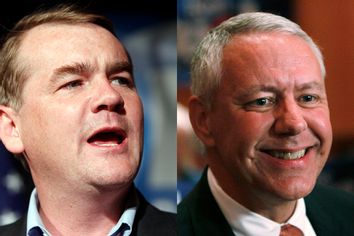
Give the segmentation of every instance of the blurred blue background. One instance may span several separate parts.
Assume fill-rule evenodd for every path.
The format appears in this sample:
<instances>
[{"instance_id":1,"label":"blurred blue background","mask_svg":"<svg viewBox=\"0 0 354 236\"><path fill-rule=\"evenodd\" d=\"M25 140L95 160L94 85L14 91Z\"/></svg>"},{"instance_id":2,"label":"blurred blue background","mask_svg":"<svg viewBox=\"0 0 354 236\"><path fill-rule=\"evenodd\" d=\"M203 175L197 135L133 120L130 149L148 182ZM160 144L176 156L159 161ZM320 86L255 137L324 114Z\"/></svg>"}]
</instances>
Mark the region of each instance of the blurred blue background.
<instances>
[{"instance_id":1,"label":"blurred blue background","mask_svg":"<svg viewBox=\"0 0 354 236\"><path fill-rule=\"evenodd\" d=\"M157 207L167 211L176 212L176 113L177 69L176 38L176 4L160 4L159 8L165 9L159 12L150 2L138 1L129 1L120 5L118 1L76 1L74 2L97 13L104 14L113 21L118 36L130 53L134 64L134 74L139 93L142 99L144 108L145 128L144 138L145 138L142 164L135 182L137 186L149 201ZM20 163L0 144L0 225L14 221L26 212L29 194L33 187L30 175L24 171ZM0 30L1 36L18 20L26 14L43 7L47 7L65 1L49 1L42 0L20 1L14 0L7 7L2 6L0 10Z\"/></svg>"}]
</instances>

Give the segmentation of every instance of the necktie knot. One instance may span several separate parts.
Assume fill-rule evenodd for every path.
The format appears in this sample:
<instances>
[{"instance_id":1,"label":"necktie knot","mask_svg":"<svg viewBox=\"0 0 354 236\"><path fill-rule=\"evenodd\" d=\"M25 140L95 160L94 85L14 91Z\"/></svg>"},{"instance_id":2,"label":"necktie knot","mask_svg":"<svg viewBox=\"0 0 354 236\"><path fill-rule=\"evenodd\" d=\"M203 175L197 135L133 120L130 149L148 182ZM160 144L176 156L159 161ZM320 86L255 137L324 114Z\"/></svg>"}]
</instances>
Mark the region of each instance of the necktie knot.
<instances>
[{"instance_id":1,"label":"necktie knot","mask_svg":"<svg viewBox=\"0 0 354 236\"><path fill-rule=\"evenodd\" d=\"M300 229L293 225L289 224L284 224L286 225L281 226L280 236L304 236L303 232Z\"/></svg>"}]
</instances>

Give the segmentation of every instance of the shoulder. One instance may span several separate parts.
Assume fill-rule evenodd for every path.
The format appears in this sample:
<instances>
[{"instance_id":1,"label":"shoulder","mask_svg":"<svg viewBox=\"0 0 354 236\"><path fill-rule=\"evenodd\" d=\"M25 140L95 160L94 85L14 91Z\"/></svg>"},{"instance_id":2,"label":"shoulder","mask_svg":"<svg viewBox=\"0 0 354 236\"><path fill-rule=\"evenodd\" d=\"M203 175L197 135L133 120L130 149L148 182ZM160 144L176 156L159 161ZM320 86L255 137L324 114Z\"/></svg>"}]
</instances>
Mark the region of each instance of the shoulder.
<instances>
[{"instance_id":1,"label":"shoulder","mask_svg":"<svg viewBox=\"0 0 354 236\"><path fill-rule=\"evenodd\" d=\"M202 228L201 228L207 217L208 207L213 205L205 204L209 198L212 198L208 185L206 175L206 169L199 180L194 187L182 200L177 207L177 219L178 231L180 235L190 236L199 235L203 235ZM211 220L209 214L209 225L214 225L215 223Z\"/></svg>"},{"instance_id":2,"label":"shoulder","mask_svg":"<svg viewBox=\"0 0 354 236\"><path fill-rule=\"evenodd\" d=\"M176 228L176 214L168 212L162 211L150 204L150 203L146 202L146 204L140 206L138 212L141 216L143 221L144 221L150 225L154 228L157 227L173 229L175 230Z\"/></svg>"},{"instance_id":3,"label":"shoulder","mask_svg":"<svg viewBox=\"0 0 354 236\"><path fill-rule=\"evenodd\" d=\"M190 193L188 193L178 205L177 208L177 219L178 231L180 235L190 236L197 235L208 235L212 230L217 224L213 216L217 216L222 214L219 209L216 205L214 198L213 198L208 185L205 171L201 178L194 187ZM205 230L208 228L209 230Z\"/></svg>"},{"instance_id":4,"label":"shoulder","mask_svg":"<svg viewBox=\"0 0 354 236\"><path fill-rule=\"evenodd\" d=\"M352 222L354 218L354 194L349 193L342 190L331 187L326 186L316 185L312 192L309 196L305 197L306 211L309 219L317 232L321 232L329 234L328 232L332 232L339 235L353 235L353 224Z\"/></svg>"},{"instance_id":5,"label":"shoulder","mask_svg":"<svg viewBox=\"0 0 354 236\"><path fill-rule=\"evenodd\" d=\"M135 217L134 223L133 230L136 235L177 235L176 214L162 211L155 207L145 200L145 198L139 193L139 199L140 203Z\"/></svg>"},{"instance_id":6,"label":"shoulder","mask_svg":"<svg viewBox=\"0 0 354 236\"><path fill-rule=\"evenodd\" d=\"M186 199L184 199L178 206L177 223L178 227L179 235L194 235L192 213L188 207L190 201Z\"/></svg>"},{"instance_id":7,"label":"shoulder","mask_svg":"<svg viewBox=\"0 0 354 236\"><path fill-rule=\"evenodd\" d=\"M207 182L206 183L203 175L201 178L191 191L186 195L178 205L178 214L177 219L179 231L181 227L183 228L187 227L191 224L192 220L192 216L194 212L198 212L198 205L203 204L204 200L199 198L204 198L210 195L208 194L203 194L204 190L205 192L207 187L208 189Z\"/></svg>"},{"instance_id":8,"label":"shoulder","mask_svg":"<svg viewBox=\"0 0 354 236\"><path fill-rule=\"evenodd\" d=\"M22 217L24 218L21 218L15 222L14 223L2 226L0 226L0 236L7 236L12 235L21 236L21 235L25 236L26 226L26 217Z\"/></svg>"},{"instance_id":9,"label":"shoulder","mask_svg":"<svg viewBox=\"0 0 354 236\"><path fill-rule=\"evenodd\" d=\"M221 211L212 194L209 187L207 179L207 171L204 171L203 175L199 181L193 189L179 204L177 209L178 213L177 218L178 231L180 235L205 235L234 235L225 217Z\"/></svg>"},{"instance_id":10,"label":"shoulder","mask_svg":"<svg viewBox=\"0 0 354 236\"><path fill-rule=\"evenodd\" d=\"M205 169L200 179L196 184L190 193L188 193L178 205L178 221L183 219L187 220L190 219L190 216L204 211L208 208L212 208L216 207L216 203L214 197L213 197L208 184L207 175L207 169Z\"/></svg>"},{"instance_id":11,"label":"shoulder","mask_svg":"<svg viewBox=\"0 0 354 236\"><path fill-rule=\"evenodd\" d=\"M306 203L312 204L316 201L316 205L320 205L325 208L331 209L342 210L351 210L353 215L354 213L354 194L338 189L333 187L320 185L316 185L314 189L310 195L309 196L305 198Z\"/></svg>"},{"instance_id":12,"label":"shoulder","mask_svg":"<svg viewBox=\"0 0 354 236\"><path fill-rule=\"evenodd\" d=\"M185 227L191 224L192 220L192 216L193 214L198 212L198 205L203 204L203 199L202 201L198 201L198 197L199 198L203 196L200 192L198 187L196 187L187 195L186 195L184 199L179 203L177 207L178 215L177 217L178 227L180 230L180 227Z\"/></svg>"}]
</instances>

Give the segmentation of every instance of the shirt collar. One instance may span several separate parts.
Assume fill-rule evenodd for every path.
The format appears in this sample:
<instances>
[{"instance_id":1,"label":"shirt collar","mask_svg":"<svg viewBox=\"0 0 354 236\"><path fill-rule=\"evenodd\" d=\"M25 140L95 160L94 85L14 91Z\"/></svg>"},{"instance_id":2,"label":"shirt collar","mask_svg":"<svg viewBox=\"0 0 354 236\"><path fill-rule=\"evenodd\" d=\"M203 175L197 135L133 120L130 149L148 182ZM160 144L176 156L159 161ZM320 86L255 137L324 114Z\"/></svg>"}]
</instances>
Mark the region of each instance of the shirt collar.
<instances>
[{"instance_id":1,"label":"shirt collar","mask_svg":"<svg viewBox=\"0 0 354 236\"><path fill-rule=\"evenodd\" d=\"M212 194L232 229L234 234L241 235L259 235L270 236L279 235L282 224L273 221L263 216L251 211L243 206L237 202L224 192L218 183L210 168L209 167L207 175L208 181ZM293 224L304 232L310 232L309 236L310 235L315 235L314 231L306 215L306 209L303 197L297 201L295 210L293 214L287 223Z\"/></svg>"},{"instance_id":2,"label":"shirt collar","mask_svg":"<svg viewBox=\"0 0 354 236\"><path fill-rule=\"evenodd\" d=\"M49 236L50 235L48 231L46 230L42 221L39 214L38 207L38 197L36 189L34 189L31 194L29 204L27 219L27 236L29 230L37 226L43 231L43 235L45 236Z\"/></svg>"},{"instance_id":3,"label":"shirt collar","mask_svg":"<svg viewBox=\"0 0 354 236\"><path fill-rule=\"evenodd\" d=\"M133 226L134 220L139 202L135 188L134 189L133 187L128 196L127 202L125 206L125 209L118 222L111 230L108 235L110 236L114 236L122 228L126 228L124 231L123 236L128 236L131 234Z\"/></svg>"},{"instance_id":4,"label":"shirt collar","mask_svg":"<svg viewBox=\"0 0 354 236\"><path fill-rule=\"evenodd\" d=\"M135 216L137 208L139 204L138 198L134 186L129 194L125 209L119 220L115 226L111 230L107 236L113 236L117 234L120 230L124 228L123 236L127 236L131 234ZM29 230L37 226L41 228L44 236L51 236L49 232L46 229L43 223L39 214L38 207L38 194L35 188L32 192L29 203L28 213L27 220L27 236Z\"/></svg>"}]
</instances>

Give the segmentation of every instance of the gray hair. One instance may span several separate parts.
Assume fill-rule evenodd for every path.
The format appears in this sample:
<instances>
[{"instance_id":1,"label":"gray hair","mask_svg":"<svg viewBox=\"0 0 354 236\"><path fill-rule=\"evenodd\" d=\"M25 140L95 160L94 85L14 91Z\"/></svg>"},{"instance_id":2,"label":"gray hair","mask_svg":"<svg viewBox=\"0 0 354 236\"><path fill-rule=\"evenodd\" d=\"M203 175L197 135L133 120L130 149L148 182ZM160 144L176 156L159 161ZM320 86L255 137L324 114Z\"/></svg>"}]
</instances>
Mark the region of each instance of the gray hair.
<instances>
[{"instance_id":1,"label":"gray hair","mask_svg":"<svg viewBox=\"0 0 354 236\"><path fill-rule=\"evenodd\" d=\"M301 29L299 25L283 17L269 13L257 12L252 13L244 13L230 18L211 30L198 45L192 57L191 66L192 93L200 97L209 105L210 105L212 97L220 82L222 75L221 63L222 59L224 46L230 41L233 36L249 33L256 33L279 32L297 36L301 38L309 45L318 61L323 79L326 73L322 54L319 48L309 36Z\"/></svg>"}]
</instances>

